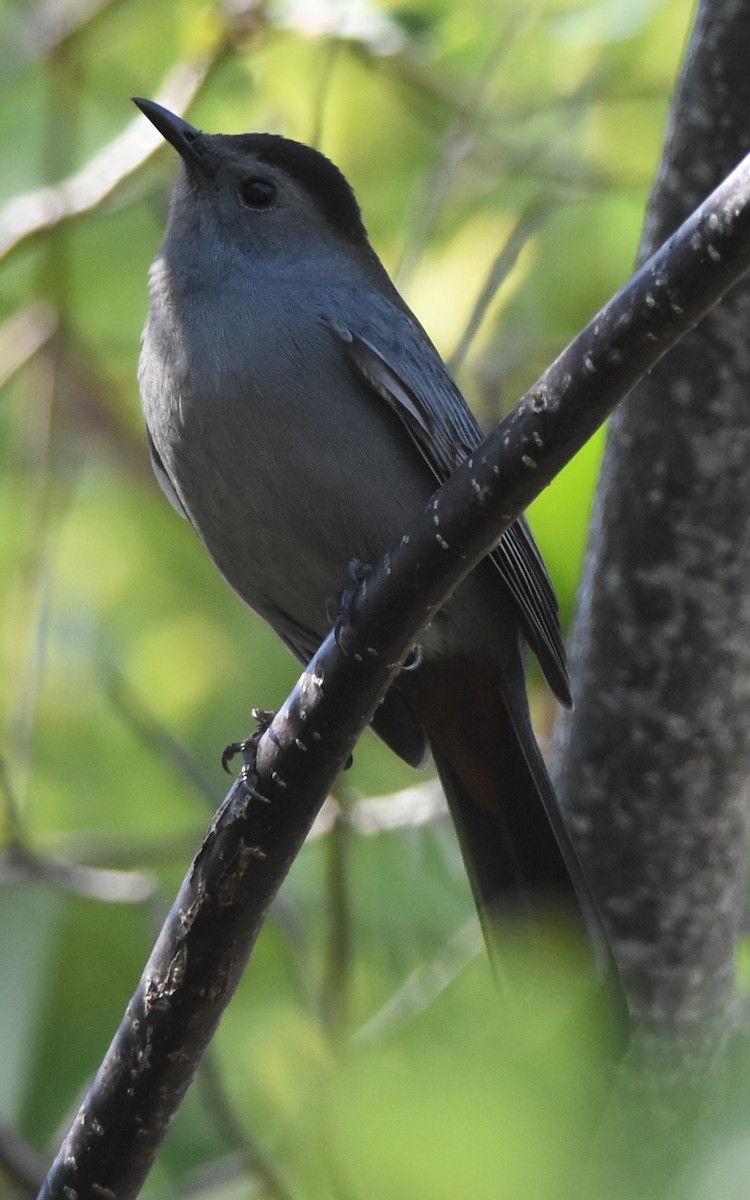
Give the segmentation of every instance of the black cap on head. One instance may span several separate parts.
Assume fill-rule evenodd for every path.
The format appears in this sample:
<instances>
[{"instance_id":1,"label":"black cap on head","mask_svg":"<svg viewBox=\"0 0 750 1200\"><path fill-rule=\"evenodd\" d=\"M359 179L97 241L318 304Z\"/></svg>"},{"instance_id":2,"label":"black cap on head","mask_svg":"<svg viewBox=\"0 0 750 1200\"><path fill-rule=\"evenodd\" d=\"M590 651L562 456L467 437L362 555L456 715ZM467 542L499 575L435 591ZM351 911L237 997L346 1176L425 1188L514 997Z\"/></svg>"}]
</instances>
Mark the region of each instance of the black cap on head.
<instances>
[{"instance_id":1,"label":"black cap on head","mask_svg":"<svg viewBox=\"0 0 750 1200\"><path fill-rule=\"evenodd\" d=\"M358 203L350 185L338 167L321 153L309 146L274 134L264 133L252 133L243 135L230 136L228 140L242 153L251 154L260 161L280 168L299 183L315 199L328 223L344 238L358 242L367 237Z\"/></svg>"}]
</instances>

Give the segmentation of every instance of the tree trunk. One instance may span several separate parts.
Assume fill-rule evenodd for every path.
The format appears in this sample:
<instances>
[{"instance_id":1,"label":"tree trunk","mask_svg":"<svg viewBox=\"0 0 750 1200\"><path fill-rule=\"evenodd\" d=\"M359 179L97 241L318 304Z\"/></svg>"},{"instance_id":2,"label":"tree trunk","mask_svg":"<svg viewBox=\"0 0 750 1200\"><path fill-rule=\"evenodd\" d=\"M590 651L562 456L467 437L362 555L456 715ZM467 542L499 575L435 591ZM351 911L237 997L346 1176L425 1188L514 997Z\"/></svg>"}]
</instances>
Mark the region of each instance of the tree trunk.
<instances>
[{"instance_id":1,"label":"tree trunk","mask_svg":"<svg viewBox=\"0 0 750 1200\"><path fill-rule=\"evenodd\" d=\"M579 604L570 647L575 711L559 725L557 782L583 859L615 945L633 1013L642 1030L684 1045L728 1027L736 944L744 914L750 766L750 283L742 283L641 383L611 421ZM673 105L661 167L651 198L639 257L648 256L748 150L750 143L750 11L744 0L702 0Z\"/></svg>"}]
</instances>

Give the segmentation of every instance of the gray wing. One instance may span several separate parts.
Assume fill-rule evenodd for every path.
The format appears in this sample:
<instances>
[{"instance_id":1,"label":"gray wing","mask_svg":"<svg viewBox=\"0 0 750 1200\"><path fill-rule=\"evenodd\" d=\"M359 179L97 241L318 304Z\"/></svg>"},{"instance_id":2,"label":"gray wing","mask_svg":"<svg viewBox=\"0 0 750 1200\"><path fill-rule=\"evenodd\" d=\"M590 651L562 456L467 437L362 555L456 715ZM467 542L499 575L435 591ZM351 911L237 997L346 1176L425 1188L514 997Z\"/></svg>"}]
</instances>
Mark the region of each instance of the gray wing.
<instances>
[{"instance_id":1,"label":"gray wing","mask_svg":"<svg viewBox=\"0 0 750 1200\"><path fill-rule=\"evenodd\" d=\"M413 316L401 310L380 294L370 293L367 305L348 303L344 294L338 311L348 314L346 319L329 322L358 372L397 414L440 484L483 440L482 432L429 338ZM549 578L525 519L520 517L503 535L491 557L514 601L526 639L537 657L552 691L564 705L570 706L571 698L557 601ZM367 311L366 320L359 315Z\"/></svg>"},{"instance_id":2,"label":"gray wing","mask_svg":"<svg viewBox=\"0 0 750 1200\"><path fill-rule=\"evenodd\" d=\"M154 475L163 492L176 512L184 518L190 520L189 515L185 509L165 468L149 431L148 438L149 454Z\"/></svg>"}]
</instances>

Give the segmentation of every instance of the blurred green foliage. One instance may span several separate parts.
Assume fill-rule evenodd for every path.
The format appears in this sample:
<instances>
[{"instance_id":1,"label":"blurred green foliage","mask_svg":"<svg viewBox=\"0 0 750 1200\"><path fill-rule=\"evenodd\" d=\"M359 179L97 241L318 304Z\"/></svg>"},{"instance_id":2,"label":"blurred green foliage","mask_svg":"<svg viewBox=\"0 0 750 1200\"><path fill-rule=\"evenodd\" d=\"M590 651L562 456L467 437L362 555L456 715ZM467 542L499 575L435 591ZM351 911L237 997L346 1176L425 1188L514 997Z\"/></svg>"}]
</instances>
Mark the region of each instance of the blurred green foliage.
<instances>
[{"instance_id":1,"label":"blurred green foliage","mask_svg":"<svg viewBox=\"0 0 750 1200\"><path fill-rule=\"evenodd\" d=\"M0 275L0 544L3 848L0 876L0 1121L50 1152L106 1047L139 975L161 917L227 784L219 766L221 747L247 730L251 706L276 707L297 675L293 661L223 583L151 479L134 378L149 266L160 237L176 161L167 147L148 158L148 125L129 106L129 95L158 96L179 62L207 76L189 113L197 125L224 133L264 128L320 144L354 183L374 244L446 357L462 346L458 380L488 427L630 272L689 16L682 0L571 0L378 3L319 0L217 5L210 0L6 1L0 18L0 242L8 248ZM563 941L551 935L548 965L521 1012L499 1006L470 927L471 904L451 832L442 818L423 825L406 819L402 829L365 834L351 829L310 842L292 871L203 1070L174 1127L144 1194L163 1197L188 1184L205 1197L523 1197L708 1195L714 1177L728 1196L741 1176L732 1157L679 1174L686 1147L658 1156L636 1106L624 1102L623 1130L601 1125L606 1071L599 1033L603 1017L576 997ZM534 506L531 518L567 617L573 607L601 441L597 436ZM80 171L131 124L142 142L102 201L14 241L14 221L33 212L38 188L72 180L63 200L81 202ZM342 786L349 803L423 782L367 735ZM466 346L464 335L490 269L510 238L517 250ZM534 693L542 733L549 724L549 703ZM510 941L521 972L537 970Z\"/></svg>"}]
</instances>

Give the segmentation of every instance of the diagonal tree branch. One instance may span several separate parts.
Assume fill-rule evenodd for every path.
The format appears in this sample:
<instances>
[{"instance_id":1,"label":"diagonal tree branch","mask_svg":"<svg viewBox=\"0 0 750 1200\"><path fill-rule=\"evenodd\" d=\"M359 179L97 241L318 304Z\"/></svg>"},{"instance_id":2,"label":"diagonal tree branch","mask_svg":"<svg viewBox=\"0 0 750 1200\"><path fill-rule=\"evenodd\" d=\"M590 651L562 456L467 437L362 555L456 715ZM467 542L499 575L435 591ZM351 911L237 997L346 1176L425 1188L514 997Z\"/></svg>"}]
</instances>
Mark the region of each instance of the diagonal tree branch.
<instances>
[{"instance_id":1,"label":"diagonal tree branch","mask_svg":"<svg viewBox=\"0 0 750 1200\"><path fill-rule=\"evenodd\" d=\"M43 1199L114 1194L121 1200L135 1197L243 970L271 902L353 746L422 629L458 583L491 548L503 530L548 483L635 383L750 268L750 161L749 157L567 348L486 442L457 470L359 591L349 625L328 637L258 745L253 790L239 780L228 794L183 884L115 1038L39 1195Z\"/></svg>"}]
</instances>

